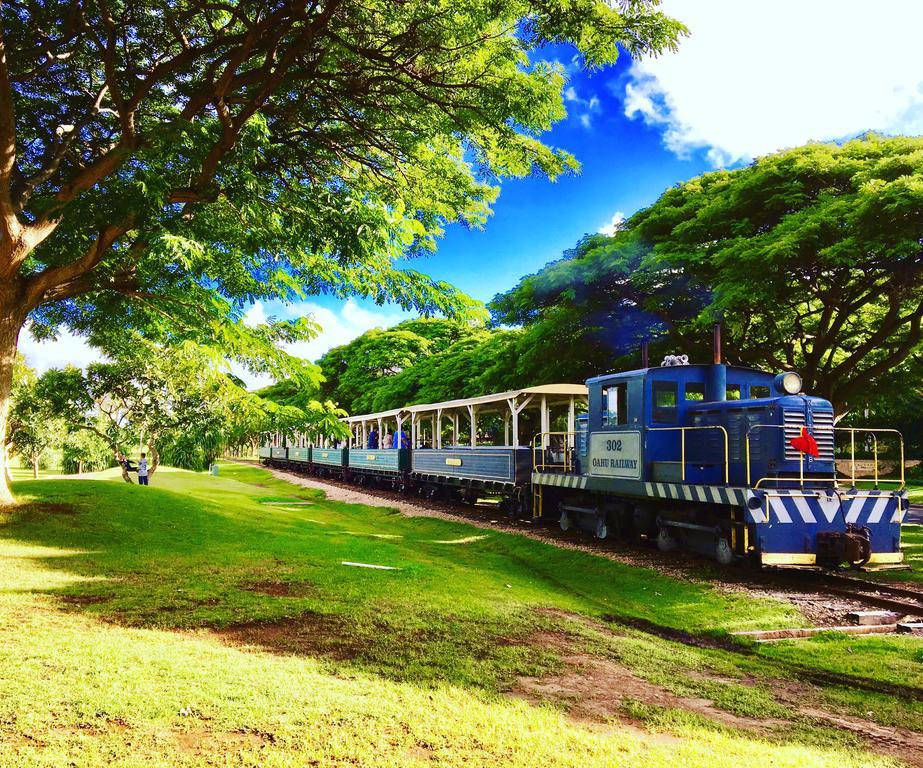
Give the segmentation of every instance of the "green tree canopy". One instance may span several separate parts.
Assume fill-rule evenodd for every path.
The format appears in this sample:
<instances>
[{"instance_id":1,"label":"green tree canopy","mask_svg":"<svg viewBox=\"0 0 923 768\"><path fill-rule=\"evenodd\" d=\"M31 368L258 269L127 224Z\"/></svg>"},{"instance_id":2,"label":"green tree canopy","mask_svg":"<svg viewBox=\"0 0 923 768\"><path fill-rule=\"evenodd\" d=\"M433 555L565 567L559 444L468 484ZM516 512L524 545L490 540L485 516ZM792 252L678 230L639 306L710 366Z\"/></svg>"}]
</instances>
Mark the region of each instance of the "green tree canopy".
<instances>
[{"instance_id":1,"label":"green tree canopy","mask_svg":"<svg viewBox=\"0 0 923 768\"><path fill-rule=\"evenodd\" d=\"M221 348L224 354L283 376L303 376L305 364L279 350L275 343L310 331L300 322L251 329L239 322L247 303L256 299L289 299L319 292L397 300L404 307L453 313L471 306L447 285L394 266L394 258L430 252L447 223L481 226L497 193L493 185L501 176L556 175L576 168L572 155L543 145L537 136L563 116L563 69L531 56L546 43L572 43L588 67L613 62L621 45L634 57L672 49L685 29L658 11L656 0L491 0L371 0L199 2L25 0L3 6L0 45L0 435L6 427L12 361L20 328L28 317L37 336L50 336L63 324L105 348L133 328L164 344L192 339Z\"/></svg>"},{"instance_id":2,"label":"green tree canopy","mask_svg":"<svg viewBox=\"0 0 923 768\"><path fill-rule=\"evenodd\" d=\"M797 369L804 377L806 389L831 399L840 411L867 399L870 390L901 385L897 372L920 367L923 302L923 139L867 137L842 144L814 144L761 158L746 168L710 173L670 189L653 205L635 214L614 237L595 236L492 302L495 321L566 331L572 323L584 329L586 345L601 345L614 357L628 352L644 336L660 337L664 349L681 349L700 357L711 325L720 320L725 324L725 356L732 362L774 370ZM588 373L582 352L560 346L579 372Z\"/></svg>"}]
</instances>

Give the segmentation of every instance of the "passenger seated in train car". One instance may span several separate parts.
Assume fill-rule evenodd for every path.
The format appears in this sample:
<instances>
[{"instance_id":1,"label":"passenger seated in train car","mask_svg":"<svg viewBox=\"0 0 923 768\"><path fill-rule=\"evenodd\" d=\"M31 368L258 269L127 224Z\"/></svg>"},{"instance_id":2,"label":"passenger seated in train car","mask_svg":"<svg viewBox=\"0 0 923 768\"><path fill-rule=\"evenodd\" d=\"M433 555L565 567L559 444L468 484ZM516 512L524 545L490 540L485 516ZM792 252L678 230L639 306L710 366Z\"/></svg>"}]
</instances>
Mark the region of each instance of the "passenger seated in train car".
<instances>
[{"instance_id":1,"label":"passenger seated in train car","mask_svg":"<svg viewBox=\"0 0 923 768\"><path fill-rule=\"evenodd\" d=\"M390 431L388 431L383 438L381 447L384 449L391 449L393 446L393 433Z\"/></svg>"},{"instance_id":2,"label":"passenger seated in train car","mask_svg":"<svg viewBox=\"0 0 923 768\"><path fill-rule=\"evenodd\" d=\"M376 428L372 426L368 434L367 443L367 449L378 449L379 445L379 436Z\"/></svg>"},{"instance_id":3,"label":"passenger seated in train car","mask_svg":"<svg viewBox=\"0 0 923 768\"><path fill-rule=\"evenodd\" d=\"M393 439L393 448L410 448L410 439L406 432L401 427Z\"/></svg>"}]
</instances>

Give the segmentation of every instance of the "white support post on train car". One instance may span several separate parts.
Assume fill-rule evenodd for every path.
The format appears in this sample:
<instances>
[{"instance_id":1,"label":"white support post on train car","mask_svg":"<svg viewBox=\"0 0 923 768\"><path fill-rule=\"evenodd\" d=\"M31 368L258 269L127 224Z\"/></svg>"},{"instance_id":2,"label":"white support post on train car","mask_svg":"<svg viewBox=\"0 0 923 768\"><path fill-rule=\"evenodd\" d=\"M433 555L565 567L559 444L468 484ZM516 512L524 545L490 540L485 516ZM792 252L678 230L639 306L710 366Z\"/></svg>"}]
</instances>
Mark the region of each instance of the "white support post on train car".
<instances>
[{"instance_id":1,"label":"white support post on train car","mask_svg":"<svg viewBox=\"0 0 923 768\"><path fill-rule=\"evenodd\" d=\"M477 446L477 434L476 411L476 407L472 404L467 406L470 422L470 444L473 449Z\"/></svg>"},{"instance_id":2,"label":"white support post on train car","mask_svg":"<svg viewBox=\"0 0 923 768\"><path fill-rule=\"evenodd\" d=\"M572 449L576 446L576 427L575 400L572 394L569 399L567 429L568 433L567 441Z\"/></svg>"},{"instance_id":3,"label":"white support post on train car","mask_svg":"<svg viewBox=\"0 0 923 768\"><path fill-rule=\"evenodd\" d=\"M439 408L435 417L437 426L435 437L434 448L438 449L442 449L442 419L443 409Z\"/></svg>"},{"instance_id":4,"label":"white support post on train car","mask_svg":"<svg viewBox=\"0 0 923 768\"><path fill-rule=\"evenodd\" d=\"M453 413L453 445L457 447L460 445L459 438L459 415L457 411Z\"/></svg>"},{"instance_id":5,"label":"white support post on train car","mask_svg":"<svg viewBox=\"0 0 923 768\"><path fill-rule=\"evenodd\" d=\"M510 443L510 424L511 416L508 414L504 416L504 445L509 447Z\"/></svg>"},{"instance_id":6,"label":"white support post on train car","mask_svg":"<svg viewBox=\"0 0 923 768\"><path fill-rule=\"evenodd\" d=\"M378 446L381 447L383 443L382 444L383 436L383 423L380 417L377 420L378 442Z\"/></svg>"},{"instance_id":7,"label":"white support post on train car","mask_svg":"<svg viewBox=\"0 0 923 768\"><path fill-rule=\"evenodd\" d=\"M541 443L543 449L547 449L549 444L550 420L550 410L547 403L547 399L545 395L542 395L541 400L540 428L542 433Z\"/></svg>"}]
</instances>

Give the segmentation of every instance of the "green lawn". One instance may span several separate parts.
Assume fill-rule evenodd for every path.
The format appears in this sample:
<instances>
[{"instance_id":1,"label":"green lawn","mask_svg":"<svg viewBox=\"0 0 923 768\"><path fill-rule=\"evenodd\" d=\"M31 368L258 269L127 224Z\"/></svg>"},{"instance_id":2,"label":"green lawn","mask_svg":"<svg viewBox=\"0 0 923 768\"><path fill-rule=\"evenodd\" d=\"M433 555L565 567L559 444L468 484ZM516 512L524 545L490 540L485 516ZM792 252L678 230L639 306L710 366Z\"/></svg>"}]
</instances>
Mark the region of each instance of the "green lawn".
<instances>
[{"instance_id":1,"label":"green lawn","mask_svg":"<svg viewBox=\"0 0 923 768\"><path fill-rule=\"evenodd\" d=\"M923 485L910 483L907 487L910 503L913 504L919 505L923 504Z\"/></svg>"},{"instance_id":2,"label":"green lawn","mask_svg":"<svg viewBox=\"0 0 923 768\"><path fill-rule=\"evenodd\" d=\"M160 469L151 488L125 485L111 469L99 480L41 480L16 483L21 505L0 521L0 765L412 765L617 766L624 765L873 766L893 763L860 750L856 737L800 714L783 693L822 673L847 676L833 683L817 683L809 694L817 704L879 721L923 729L923 702L880 691L880 683L923 688L923 642L910 638L825 638L767 646L734 645L724 632L803 624L792 606L739 593L732 595L530 539L434 519L405 517L388 510L330 503L320 494L276 480L260 467L222 464L220 477ZM565 642L666 692L661 701L624 701L618 718L606 724L568 717L560 708L532 704L507 695L521 676L559 675L567 669ZM767 723L748 731L673 704L708 699L714 712ZM668 639L676 628L689 632L701 647ZM343 561L392 567L387 570L345 566Z\"/></svg>"}]
</instances>

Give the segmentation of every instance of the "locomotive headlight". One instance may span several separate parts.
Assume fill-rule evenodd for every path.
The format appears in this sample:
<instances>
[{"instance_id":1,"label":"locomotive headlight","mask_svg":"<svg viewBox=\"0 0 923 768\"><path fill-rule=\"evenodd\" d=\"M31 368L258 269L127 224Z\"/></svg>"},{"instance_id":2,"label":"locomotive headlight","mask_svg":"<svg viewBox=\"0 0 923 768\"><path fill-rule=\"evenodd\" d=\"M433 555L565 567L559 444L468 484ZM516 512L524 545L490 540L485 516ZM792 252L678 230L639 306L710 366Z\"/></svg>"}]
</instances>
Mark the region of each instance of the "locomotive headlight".
<instances>
[{"instance_id":1,"label":"locomotive headlight","mask_svg":"<svg viewBox=\"0 0 923 768\"><path fill-rule=\"evenodd\" d=\"M777 391L783 394L796 395L802 390L802 381L799 375L794 372L787 372L778 375L774 381L774 386Z\"/></svg>"}]
</instances>

